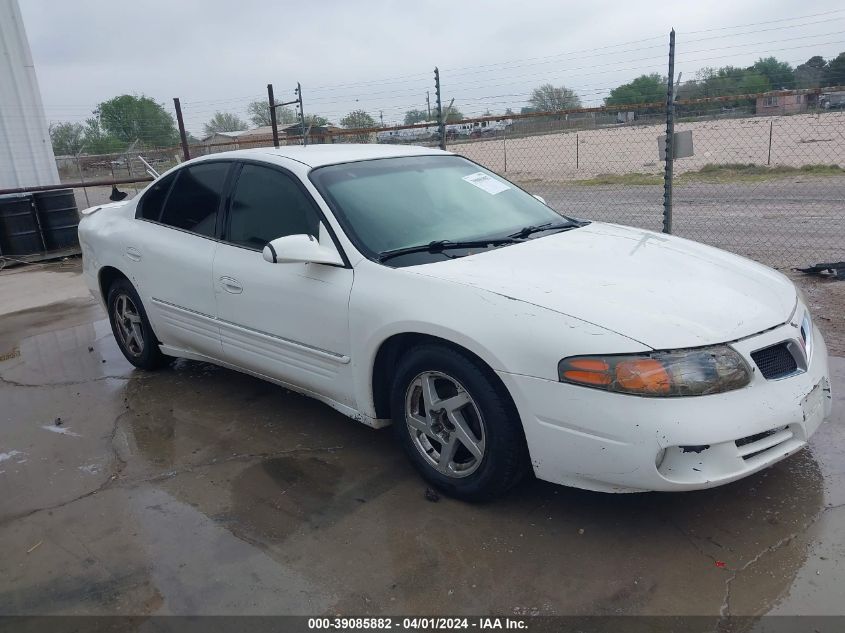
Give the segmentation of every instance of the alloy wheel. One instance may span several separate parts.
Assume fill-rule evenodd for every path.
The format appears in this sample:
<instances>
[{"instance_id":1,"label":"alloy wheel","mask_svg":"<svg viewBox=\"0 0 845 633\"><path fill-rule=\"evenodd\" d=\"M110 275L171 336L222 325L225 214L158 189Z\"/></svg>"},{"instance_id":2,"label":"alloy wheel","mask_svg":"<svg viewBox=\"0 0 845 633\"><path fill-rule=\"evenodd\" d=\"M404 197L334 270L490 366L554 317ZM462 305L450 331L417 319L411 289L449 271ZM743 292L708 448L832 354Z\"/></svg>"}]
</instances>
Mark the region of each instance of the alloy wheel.
<instances>
[{"instance_id":1,"label":"alloy wheel","mask_svg":"<svg viewBox=\"0 0 845 633\"><path fill-rule=\"evenodd\" d=\"M118 294L114 304L114 319L121 344L131 355L136 357L143 354L145 344L141 316L131 297L125 294Z\"/></svg>"},{"instance_id":2,"label":"alloy wheel","mask_svg":"<svg viewBox=\"0 0 845 633\"><path fill-rule=\"evenodd\" d=\"M407 388L405 400L405 419L414 445L426 461L441 474L453 478L468 477L479 468L485 455L486 441L485 425L479 409L472 397L457 380L441 372L429 371L417 375Z\"/></svg>"}]
</instances>

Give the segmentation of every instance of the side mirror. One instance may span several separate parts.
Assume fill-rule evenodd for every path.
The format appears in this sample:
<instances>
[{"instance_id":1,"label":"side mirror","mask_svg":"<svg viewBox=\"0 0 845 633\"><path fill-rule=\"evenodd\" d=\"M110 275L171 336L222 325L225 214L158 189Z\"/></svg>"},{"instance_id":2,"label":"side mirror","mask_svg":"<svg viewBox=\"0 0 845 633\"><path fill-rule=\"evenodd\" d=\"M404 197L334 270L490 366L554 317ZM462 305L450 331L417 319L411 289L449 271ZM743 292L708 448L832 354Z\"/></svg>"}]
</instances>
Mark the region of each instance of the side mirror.
<instances>
[{"instance_id":1,"label":"side mirror","mask_svg":"<svg viewBox=\"0 0 845 633\"><path fill-rule=\"evenodd\" d=\"M268 243L263 250L262 255L266 262L273 263L312 263L338 265L342 265L343 261L333 241L321 223L319 228L320 240L310 235L304 234L291 235L278 238Z\"/></svg>"},{"instance_id":2,"label":"side mirror","mask_svg":"<svg viewBox=\"0 0 845 633\"><path fill-rule=\"evenodd\" d=\"M539 201L544 204L547 204L545 199L542 197L538 195L534 194L533 197Z\"/></svg>"}]
</instances>

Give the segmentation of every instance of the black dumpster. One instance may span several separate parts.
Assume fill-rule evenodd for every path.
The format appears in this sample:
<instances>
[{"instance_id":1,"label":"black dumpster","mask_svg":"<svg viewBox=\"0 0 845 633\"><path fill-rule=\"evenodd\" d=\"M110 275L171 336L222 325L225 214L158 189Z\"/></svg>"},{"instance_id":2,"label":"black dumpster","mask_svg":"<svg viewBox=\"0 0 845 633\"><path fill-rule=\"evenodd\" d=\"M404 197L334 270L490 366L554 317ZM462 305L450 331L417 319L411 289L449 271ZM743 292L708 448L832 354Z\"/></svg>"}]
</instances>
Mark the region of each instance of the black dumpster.
<instances>
[{"instance_id":1,"label":"black dumpster","mask_svg":"<svg viewBox=\"0 0 845 633\"><path fill-rule=\"evenodd\" d=\"M32 194L39 221L45 247L47 251L60 250L79 246L77 229L79 221L79 217L73 189L67 189L39 192Z\"/></svg>"},{"instance_id":2,"label":"black dumpster","mask_svg":"<svg viewBox=\"0 0 845 633\"><path fill-rule=\"evenodd\" d=\"M27 255L44 251L45 246L38 224L32 194L12 194L0 196L0 255L12 256L19 255Z\"/></svg>"}]
</instances>

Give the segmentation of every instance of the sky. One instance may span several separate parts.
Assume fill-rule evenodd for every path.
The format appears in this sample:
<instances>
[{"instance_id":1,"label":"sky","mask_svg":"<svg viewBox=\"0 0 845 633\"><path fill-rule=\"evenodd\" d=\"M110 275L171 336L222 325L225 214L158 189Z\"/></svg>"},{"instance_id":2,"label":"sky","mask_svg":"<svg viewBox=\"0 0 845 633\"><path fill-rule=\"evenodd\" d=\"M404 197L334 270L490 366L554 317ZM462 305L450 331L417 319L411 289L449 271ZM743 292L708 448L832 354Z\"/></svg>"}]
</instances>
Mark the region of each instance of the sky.
<instances>
[{"instance_id":1,"label":"sky","mask_svg":"<svg viewBox=\"0 0 845 633\"><path fill-rule=\"evenodd\" d=\"M773 55L796 66L815 54L830 58L845 50L845 9L840 0L760 0L567 2L550 0L500 1L425 0L413 2L382 0L283 2L247 0L135 0L131 3L108 0L19 0L48 121L84 121L99 102L121 94L145 94L173 110L173 97L180 97L188 130L201 137L203 124L217 111L233 112L246 119L246 106L251 100L266 99L266 84L273 83L277 100L293 100L296 83L301 81L305 113L321 114L336 123L351 110L363 109L386 124L400 122L409 108L425 109L427 90L434 104L434 66L440 67L443 97L467 116L524 107L533 87L548 82L575 88L585 106L599 105L610 89L647 72L667 73L668 33L673 26L677 33L676 71L690 80L702 66L748 66L761 56Z\"/></svg>"}]
</instances>

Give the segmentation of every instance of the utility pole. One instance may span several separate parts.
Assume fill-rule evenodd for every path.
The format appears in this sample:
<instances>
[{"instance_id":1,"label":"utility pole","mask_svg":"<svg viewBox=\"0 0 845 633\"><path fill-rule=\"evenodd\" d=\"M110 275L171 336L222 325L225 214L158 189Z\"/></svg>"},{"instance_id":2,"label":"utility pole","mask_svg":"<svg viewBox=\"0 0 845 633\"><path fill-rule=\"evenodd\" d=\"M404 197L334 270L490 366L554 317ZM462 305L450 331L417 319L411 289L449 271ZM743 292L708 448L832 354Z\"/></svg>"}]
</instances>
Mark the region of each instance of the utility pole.
<instances>
[{"instance_id":1,"label":"utility pole","mask_svg":"<svg viewBox=\"0 0 845 633\"><path fill-rule=\"evenodd\" d=\"M302 106L301 86L298 82L295 92L298 96L294 100L282 103L275 103L272 88L272 84L268 84L268 97L270 101L271 121L273 128L274 141L275 147L279 147L275 108L293 105L298 106L300 117L302 130L303 144L306 144L305 137L305 121Z\"/></svg>"},{"instance_id":2,"label":"utility pole","mask_svg":"<svg viewBox=\"0 0 845 633\"><path fill-rule=\"evenodd\" d=\"M383 112L384 111L380 110L380 117L381 127L384 127L383 116Z\"/></svg>"},{"instance_id":3,"label":"utility pole","mask_svg":"<svg viewBox=\"0 0 845 633\"><path fill-rule=\"evenodd\" d=\"M276 112L276 107L272 83L267 85L269 107L273 142L275 148L279 148L279 140L277 123Z\"/></svg>"},{"instance_id":4,"label":"utility pole","mask_svg":"<svg viewBox=\"0 0 845 633\"><path fill-rule=\"evenodd\" d=\"M665 155L663 218L663 232L668 234L672 233L673 177L674 145L674 116L675 104L674 73L675 51L675 32L673 28L670 33L668 78L667 83Z\"/></svg>"},{"instance_id":5,"label":"utility pole","mask_svg":"<svg viewBox=\"0 0 845 633\"><path fill-rule=\"evenodd\" d=\"M441 93L439 69L436 66L434 70L435 84L436 107L437 113L438 129L440 138L439 141L439 146L442 150L446 150L446 144L445 123L443 113L441 98Z\"/></svg>"},{"instance_id":6,"label":"utility pole","mask_svg":"<svg viewBox=\"0 0 845 633\"><path fill-rule=\"evenodd\" d=\"M426 98L427 110L428 114L427 116L427 120L431 120L431 111L430 98L430 94L428 90L426 93Z\"/></svg>"}]
</instances>

